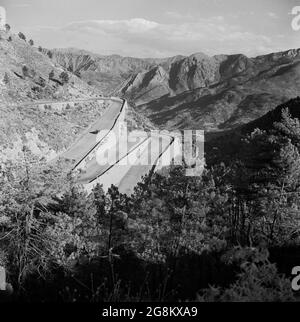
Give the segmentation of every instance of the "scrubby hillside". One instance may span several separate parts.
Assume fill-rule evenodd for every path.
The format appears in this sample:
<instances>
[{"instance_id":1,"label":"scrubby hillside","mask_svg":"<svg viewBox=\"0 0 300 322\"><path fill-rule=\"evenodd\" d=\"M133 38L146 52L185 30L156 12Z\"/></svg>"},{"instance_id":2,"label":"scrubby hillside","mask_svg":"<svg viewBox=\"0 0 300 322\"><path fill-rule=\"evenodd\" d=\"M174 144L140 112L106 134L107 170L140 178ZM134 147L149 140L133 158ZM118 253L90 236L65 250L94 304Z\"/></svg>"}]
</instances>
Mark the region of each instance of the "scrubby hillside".
<instances>
[{"instance_id":1,"label":"scrubby hillside","mask_svg":"<svg viewBox=\"0 0 300 322\"><path fill-rule=\"evenodd\" d=\"M22 150L23 142L29 145L32 153L42 156L49 160L53 158L72 144L76 137L102 115L106 107L106 104L100 104L96 102L86 102L76 103L74 107L67 107L58 111L49 105L44 109L39 109L34 106L0 106L0 145L1 149L0 154L0 159L12 158Z\"/></svg>"},{"instance_id":2,"label":"scrubby hillside","mask_svg":"<svg viewBox=\"0 0 300 322\"><path fill-rule=\"evenodd\" d=\"M9 32L0 31L0 101L2 104L7 103L15 103L40 99L50 100L57 99L83 98L100 93L81 80L73 74L67 71L60 65L53 62L48 56L41 52L35 47L19 36Z\"/></svg>"},{"instance_id":3,"label":"scrubby hillside","mask_svg":"<svg viewBox=\"0 0 300 322\"><path fill-rule=\"evenodd\" d=\"M1 148L0 157L5 158L12 157L21 150L25 140L35 154L44 155L47 159L51 158L71 144L78 134L104 112L105 105L92 100L88 102L81 101L87 98L94 98L100 95L100 92L94 89L75 75L67 71L61 66L55 63L30 42L28 42L22 34L16 35L8 31L0 31L0 144ZM51 103L67 100L74 103L60 108L53 107ZM37 108L37 102L41 103L45 104L45 108Z\"/></svg>"}]
</instances>

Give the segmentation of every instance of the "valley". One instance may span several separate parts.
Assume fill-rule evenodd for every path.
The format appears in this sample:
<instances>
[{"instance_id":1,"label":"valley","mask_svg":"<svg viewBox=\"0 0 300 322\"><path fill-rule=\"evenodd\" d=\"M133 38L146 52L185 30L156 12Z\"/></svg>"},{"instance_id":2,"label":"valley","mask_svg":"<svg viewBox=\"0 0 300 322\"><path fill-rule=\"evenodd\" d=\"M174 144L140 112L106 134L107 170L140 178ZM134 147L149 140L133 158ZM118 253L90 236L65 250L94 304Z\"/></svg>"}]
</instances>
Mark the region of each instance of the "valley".
<instances>
[{"instance_id":1,"label":"valley","mask_svg":"<svg viewBox=\"0 0 300 322\"><path fill-rule=\"evenodd\" d=\"M93 86L101 88L106 95L113 94L127 99L134 107L137 112L148 118L158 127L162 129L202 129L207 131L229 129L251 121L265 114L276 106L299 95L300 82L299 78L300 50L296 49L250 58L242 54L209 56L202 53L197 53L190 56L178 56L161 59L142 59L117 56L102 56L74 49L53 50L53 61L62 64L66 69L75 71L86 81Z\"/></svg>"},{"instance_id":2,"label":"valley","mask_svg":"<svg viewBox=\"0 0 300 322\"><path fill-rule=\"evenodd\" d=\"M0 302L37 303L69 303L67 319L81 311L85 320L93 320L107 303L122 303L135 303L146 306L136 311L141 316L151 312L158 317L179 317L189 302L201 317L206 302L300 302L296 282L300 259L300 50L296 33L291 31L290 1L259 2L228 0L225 5L222 1L138 1L124 0L104 1L12 0L0 6ZM178 312L156 303L180 303ZM33 310L28 310L30 318L44 316ZM93 304L84 311L79 303ZM61 317L54 304L53 315Z\"/></svg>"}]
</instances>

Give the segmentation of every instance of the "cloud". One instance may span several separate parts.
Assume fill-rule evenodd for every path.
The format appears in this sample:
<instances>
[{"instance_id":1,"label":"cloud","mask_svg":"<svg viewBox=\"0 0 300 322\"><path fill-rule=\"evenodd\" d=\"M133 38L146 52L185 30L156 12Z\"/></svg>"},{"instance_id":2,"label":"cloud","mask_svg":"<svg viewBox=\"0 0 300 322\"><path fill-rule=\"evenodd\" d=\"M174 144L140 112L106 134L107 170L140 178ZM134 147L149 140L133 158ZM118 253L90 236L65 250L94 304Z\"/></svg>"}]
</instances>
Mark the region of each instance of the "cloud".
<instances>
[{"instance_id":1,"label":"cloud","mask_svg":"<svg viewBox=\"0 0 300 322\"><path fill-rule=\"evenodd\" d=\"M24 4L19 3L21 4L12 4L11 6L14 8L24 8L31 7L31 4L27 3L22 3Z\"/></svg>"},{"instance_id":2,"label":"cloud","mask_svg":"<svg viewBox=\"0 0 300 322\"><path fill-rule=\"evenodd\" d=\"M180 54L188 55L200 51L211 55L223 53L225 54L238 53L242 53L252 56L272 51L272 48L279 48L280 44L267 36L244 30L238 25L232 23L228 23L223 16L217 16L204 19L200 18L195 21L186 21L174 23L161 23L140 18L120 20L89 20L72 22L61 28L57 28L54 33L53 28L36 28L34 38L42 41L50 39L50 47L76 47L85 49L103 54L119 54L128 56L149 57L161 57L172 56ZM281 38L281 42L286 41Z\"/></svg>"},{"instance_id":3,"label":"cloud","mask_svg":"<svg viewBox=\"0 0 300 322\"><path fill-rule=\"evenodd\" d=\"M159 25L158 23L139 18L128 20L96 20L82 21L76 22L69 24L63 28L63 30L70 31L90 32L97 33L104 33L116 35L131 34L137 34L146 33L158 27Z\"/></svg>"},{"instance_id":4,"label":"cloud","mask_svg":"<svg viewBox=\"0 0 300 322\"><path fill-rule=\"evenodd\" d=\"M267 14L270 18L277 19L280 17L275 13L273 12L268 12Z\"/></svg>"},{"instance_id":5,"label":"cloud","mask_svg":"<svg viewBox=\"0 0 300 322\"><path fill-rule=\"evenodd\" d=\"M246 47L251 48L261 45L265 45L270 43L270 39L264 36L254 34L250 32L241 31L238 26L227 24L223 16L217 16L206 19L199 19L194 22L187 22L172 24L164 24L139 18L124 20L94 20L74 22L69 24L63 28L63 32L71 32L79 34L87 34L104 37L118 39L127 46L128 51L130 51L130 46L147 48L157 51L171 54L186 53L196 51L205 51L210 53L223 51L224 52L245 50Z\"/></svg>"},{"instance_id":6,"label":"cloud","mask_svg":"<svg viewBox=\"0 0 300 322\"><path fill-rule=\"evenodd\" d=\"M172 11L169 11L165 13L166 16L171 18L174 19L189 20L195 18L195 16L191 14L185 14Z\"/></svg>"}]
</instances>

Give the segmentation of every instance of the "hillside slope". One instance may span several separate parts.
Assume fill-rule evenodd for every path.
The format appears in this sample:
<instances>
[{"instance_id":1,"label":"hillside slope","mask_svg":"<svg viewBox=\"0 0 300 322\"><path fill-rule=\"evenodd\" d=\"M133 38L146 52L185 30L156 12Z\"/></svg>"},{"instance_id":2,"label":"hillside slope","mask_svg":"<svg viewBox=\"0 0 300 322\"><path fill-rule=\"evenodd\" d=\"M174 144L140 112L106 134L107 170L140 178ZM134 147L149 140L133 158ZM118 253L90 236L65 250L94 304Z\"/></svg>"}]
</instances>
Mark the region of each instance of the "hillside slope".
<instances>
[{"instance_id":1,"label":"hillside slope","mask_svg":"<svg viewBox=\"0 0 300 322\"><path fill-rule=\"evenodd\" d=\"M92 88L73 74L68 72L60 65L55 63L46 55L41 52L35 47L30 45L26 40L20 39L20 37L9 32L0 31L0 103L14 103L40 99L50 100L58 99L60 100L65 99L89 97L100 92ZM69 80L62 80L60 76L63 72L67 73Z\"/></svg>"},{"instance_id":2,"label":"hillside slope","mask_svg":"<svg viewBox=\"0 0 300 322\"><path fill-rule=\"evenodd\" d=\"M48 51L42 50L30 45L29 42L10 32L0 31L0 155L0 159L12 158L21 151L24 143L28 145L33 153L51 159L71 145L82 132L104 113L108 105L107 101L101 99L101 93L98 88L88 85L84 80L79 78L70 68L66 69L48 56ZM153 124L129 107L126 119L130 130L138 128L153 128ZM77 69L81 71L92 67L92 63L87 59L74 62ZM67 81L60 77L63 72L68 77Z\"/></svg>"},{"instance_id":3,"label":"hillside slope","mask_svg":"<svg viewBox=\"0 0 300 322\"><path fill-rule=\"evenodd\" d=\"M95 117L99 117L106 108L105 103L99 103L92 100L85 102L81 100L99 97L100 92L92 88L72 73L68 72L61 66L55 63L46 55L20 37L9 32L0 31L0 158L11 157L22 150L23 143L28 143L34 153L43 155L47 158L51 158L71 144L78 134L92 122ZM62 106L51 106L56 102L75 102ZM60 77L61 73L65 74L65 80ZM39 109L37 103L45 107Z\"/></svg>"},{"instance_id":4,"label":"hillside slope","mask_svg":"<svg viewBox=\"0 0 300 322\"><path fill-rule=\"evenodd\" d=\"M53 61L73 73L79 76L91 85L101 90L105 95L109 95L118 88L122 88L122 85L134 74L148 70L159 64L163 65L166 69L175 58L157 59L144 59L128 57L123 57L118 55L104 56L96 54L83 50L71 48L69 49L57 49L51 50ZM49 50L43 50L46 52Z\"/></svg>"},{"instance_id":5,"label":"hillside slope","mask_svg":"<svg viewBox=\"0 0 300 322\"><path fill-rule=\"evenodd\" d=\"M94 87L100 89L105 93L112 93L125 98L134 105L136 112L150 119L153 123L161 128L176 129L196 128L210 131L234 128L260 117L276 106L300 94L300 48L251 58L241 54L233 55L219 55L211 57L199 52L188 57L178 56L162 59L143 59L127 57L122 57L117 55L103 56L76 49L57 49L52 51L53 55L52 60L80 77Z\"/></svg>"},{"instance_id":6,"label":"hillside slope","mask_svg":"<svg viewBox=\"0 0 300 322\"><path fill-rule=\"evenodd\" d=\"M120 94L134 102L138 111L149 117L154 123L161 127L174 128L195 128L208 130L232 128L255 119L267 113L272 107L280 104L300 94L300 49L249 58L243 55L221 55L210 57L200 53L178 59L172 62L165 68L162 64L155 66L150 70L135 74L120 90Z\"/></svg>"},{"instance_id":7,"label":"hillside slope","mask_svg":"<svg viewBox=\"0 0 300 322\"><path fill-rule=\"evenodd\" d=\"M214 133L208 133L206 136L205 151L207 164L211 165L222 162L229 163L233 159L239 155L243 140L256 129L264 130L268 131L273 129L273 124L276 122L280 122L282 118L282 111L287 108L290 114L293 118L300 119L300 97L288 101L276 107L261 117L248 123L233 129Z\"/></svg>"}]
</instances>

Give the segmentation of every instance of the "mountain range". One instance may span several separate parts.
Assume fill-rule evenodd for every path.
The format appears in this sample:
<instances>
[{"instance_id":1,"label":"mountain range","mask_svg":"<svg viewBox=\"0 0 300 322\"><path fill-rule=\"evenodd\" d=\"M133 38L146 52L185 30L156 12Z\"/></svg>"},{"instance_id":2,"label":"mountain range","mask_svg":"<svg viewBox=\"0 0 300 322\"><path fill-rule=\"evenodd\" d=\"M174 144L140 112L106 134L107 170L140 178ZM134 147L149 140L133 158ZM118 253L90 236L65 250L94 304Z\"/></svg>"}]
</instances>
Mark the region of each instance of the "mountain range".
<instances>
[{"instance_id":1,"label":"mountain range","mask_svg":"<svg viewBox=\"0 0 300 322\"><path fill-rule=\"evenodd\" d=\"M92 86L102 90L103 94L108 96L110 94L114 92L119 88L123 87L131 76L135 74L146 70L150 70L156 66L162 64L162 65L166 64L173 58L159 59L145 59L129 57L124 57L117 55L105 56L73 48L66 49L55 49L51 51L52 60L69 71L79 76ZM44 49L45 53L49 51Z\"/></svg>"},{"instance_id":2,"label":"mountain range","mask_svg":"<svg viewBox=\"0 0 300 322\"><path fill-rule=\"evenodd\" d=\"M94 117L102 113L103 108L94 103L80 104L76 110L50 111L36 111L28 106L20 107L24 103L29 104L36 101L50 101L73 100L94 97L101 95L114 95L126 98L129 102L131 107L128 119L133 127L147 125L148 128L175 129L206 129L207 138L228 135L232 129L237 129L258 119L285 102L300 95L300 48L251 58L241 54L208 56L202 53L197 53L190 56L178 56L159 59L155 58L142 59L116 55L104 56L77 49L46 49L38 48L31 43L10 32L0 31L0 104L1 142L7 145L16 133L24 136L34 126L37 134L52 149L58 151L67 146L79 132L80 127L85 128ZM60 78L62 73L67 74L68 81L63 83Z\"/></svg>"},{"instance_id":3,"label":"mountain range","mask_svg":"<svg viewBox=\"0 0 300 322\"><path fill-rule=\"evenodd\" d=\"M202 53L197 53L190 56L178 56L162 59L143 59L127 57L122 57L117 55L103 56L75 49L55 49L53 53L53 60L68 70L76 73L85 81L99 89L105 94L113 94L124 97L134 106L137 112L147 117L160 128L175 129L195 128L210 131L229 129L251 121L265 114L280 104L299 95L300 91L300 48L251 58L241 54L208 56Z\"/></svg>"}]
</instances>

